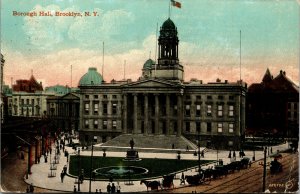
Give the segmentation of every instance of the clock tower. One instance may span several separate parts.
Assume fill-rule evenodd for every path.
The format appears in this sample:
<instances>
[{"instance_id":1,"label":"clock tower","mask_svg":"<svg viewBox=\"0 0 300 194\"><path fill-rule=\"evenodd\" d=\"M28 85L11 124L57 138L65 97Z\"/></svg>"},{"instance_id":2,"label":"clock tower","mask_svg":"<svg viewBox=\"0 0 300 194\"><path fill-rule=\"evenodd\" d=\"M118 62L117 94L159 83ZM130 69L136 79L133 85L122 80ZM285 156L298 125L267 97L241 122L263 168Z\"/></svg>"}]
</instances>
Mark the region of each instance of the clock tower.
<instances>
[{"instance_id":1,"label":"clock tower","mask_svg":"<svg viewBox=\"0 0 300 194\"><path fill-rule=\"evenodd\" d=\"M179 64L178 53L178 46L179 40L177 34L178 34L176 26L170 18L168 18L163 24L161 28L160 29L160 34L158 40L158 63L156 69L156 73L155 77L162 78L170 80L178 80L183 81L183 66Z\"/></svg>"}]
</instances>

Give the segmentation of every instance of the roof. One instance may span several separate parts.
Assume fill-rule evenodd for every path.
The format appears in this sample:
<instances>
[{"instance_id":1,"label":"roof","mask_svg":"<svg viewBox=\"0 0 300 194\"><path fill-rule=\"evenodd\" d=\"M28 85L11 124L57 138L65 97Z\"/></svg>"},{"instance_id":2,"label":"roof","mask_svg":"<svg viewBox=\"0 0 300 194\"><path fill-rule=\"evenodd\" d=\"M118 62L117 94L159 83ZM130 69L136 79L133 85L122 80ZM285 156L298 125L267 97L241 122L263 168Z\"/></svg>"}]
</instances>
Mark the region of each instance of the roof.
<instances>
[{"instance_id":1,"label":"roof","mask_svg":"<svg viewBox=\"0 0 300 194\"><path fill-rule=\"evenodd\" d=\"M143 70L146 69L150 69L153 67L151 66L155 64L155 63L152 59L148 59L144 64L143 66Z\"/></svg>"},{"instance_id":2,"label":"roof","mask_svg":"<svg viewBox=\"0 0 300 194\"><path fill-rule=\"evenodd\" d=\"M263 78L263 82L261 83L255 83L249 86L248 91L250 93L270 92L275 93L299 93L299 86L298 86L285 75L287 74L283 71L280 71L279 75L274 78L271 75L271 74L268 69L267 70Z\"/></svg>"},{"instance_id":3,"label":"roof","mask_svg":"<svg viewBox=\"0 0 300 194\"><path fill-rule=\"evenodd\" d=\"M165 29L169 29L172 30L170 29L175 30L176 28L176 27L173 21L169 18L163 23L162 28Z\"/></svg>"},{"instance_id":4,"label":"roof","mask_svg":"<svg viewBox=\"0 0 300 194\"><path fill-rule=\"evenodd\" d=\"M101 84L103 80L102 76L97 72L97 68L93 67L90 67L88 70L88 72L82 76L79 82L79 86L92 86L101 85Z\"/></svg>"}]
</instances>

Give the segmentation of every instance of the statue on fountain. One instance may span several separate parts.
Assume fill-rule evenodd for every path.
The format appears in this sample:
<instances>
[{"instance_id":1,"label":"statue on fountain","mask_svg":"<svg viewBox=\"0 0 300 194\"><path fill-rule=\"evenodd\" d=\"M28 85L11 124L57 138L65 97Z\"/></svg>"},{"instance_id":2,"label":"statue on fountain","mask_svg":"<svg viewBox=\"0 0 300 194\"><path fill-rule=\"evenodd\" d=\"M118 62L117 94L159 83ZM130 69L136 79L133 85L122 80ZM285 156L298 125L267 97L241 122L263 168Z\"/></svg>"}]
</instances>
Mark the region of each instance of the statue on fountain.
<instances>
[{"instance_id":1,"label":"statue on fountain","mask_svg":"<svg viewBox=\"0 0 300 194\"><path fill-rule=\"evenodd\" d=\"M134 150L134 142L133 138L132 138L129 143L130 144L130 148L132 149L127 150L127 152L125 160L136 161L134 160L139 160L138 151Z\"/></svg>"}]
</instances>

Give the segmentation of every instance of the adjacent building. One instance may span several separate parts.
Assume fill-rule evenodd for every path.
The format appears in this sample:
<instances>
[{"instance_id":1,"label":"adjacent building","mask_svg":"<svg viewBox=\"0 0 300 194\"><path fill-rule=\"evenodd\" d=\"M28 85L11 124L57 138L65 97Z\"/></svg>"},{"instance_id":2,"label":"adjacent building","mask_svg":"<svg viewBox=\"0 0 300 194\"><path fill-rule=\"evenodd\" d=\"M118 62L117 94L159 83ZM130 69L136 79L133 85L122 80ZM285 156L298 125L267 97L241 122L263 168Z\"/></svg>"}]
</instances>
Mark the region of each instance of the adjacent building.
<instances>
[{"instance_id":1,"label":"adjacent building","mask_svg":"<svg viewBox=\"0 0 300 194\"><path fill-rule=\"evenodd\" d=\"M278 75L274 79L268 68L261 83L255 83L251 85L248 90L247 97L247 133L256 136L261 136L264 134L271 134L272 136L286 138L294 138L298 139L299 135L299 87L292 80L287 77L286 72L281 70Z\"/></svg>"},{"instance_id":2,"label":"adjacent building","mask_svg":"<svg viewBox=\"0 0 300 194\"><path fill-rule=\"evenodd\" d=\"M3 118L4 120L4 100L3 85L4 84L3 79L3 75L4 65L5 61L3 56L1 52L0 54L1 58L0 59L0 65L1 63L0 69L1 67L0 76L0 96L1 94L0 101L0 127L1 125L4 121Z\"/></svg>"},{"instance_id":3,"label":"adjacent building","mask_svg":"<svg viewBox=\"0 0 300 194\"><path fill-rule=\"evenodd\" d=\"M214 148L228 148L239 149L245 133L245 101L247 86L243 81L232 82L218 80L213 83L204 83L200 80L194 79L188 82L184 82L184 67L180 64L179 59L178 46L179 42L177 28L170 18L165 21L160 29L160 35L158 39L158 60L156 64L152 59L148 59L142 67L142 76L136 81L127 80L117 81L113 80L109 83L103 81L103 77L98 73L96 68L89 68L88 72L79 80L80 98L80 140L82 144L90 144L96 135L98 142L105 142L121 134L138 134L150 136L154 138L159 135L170 136L174 135L179 136L184 136L193 141L200 139L201 145Z\"/></svg>"}]
</instances>

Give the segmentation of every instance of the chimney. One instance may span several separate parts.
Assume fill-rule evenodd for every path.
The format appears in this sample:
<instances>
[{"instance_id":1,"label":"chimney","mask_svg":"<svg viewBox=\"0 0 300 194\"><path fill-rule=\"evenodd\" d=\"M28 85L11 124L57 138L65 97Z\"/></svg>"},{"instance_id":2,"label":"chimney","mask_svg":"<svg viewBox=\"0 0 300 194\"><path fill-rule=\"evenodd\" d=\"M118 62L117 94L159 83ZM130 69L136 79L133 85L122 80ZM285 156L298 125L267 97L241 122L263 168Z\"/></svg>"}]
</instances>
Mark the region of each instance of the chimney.
<instances>
[{"instance_id":1,"label":"chimney","mask_svg":"<svg viewBox=\"0 0 300 194\"><path fill-rule=\"evenodd\" d=\"M228 80L225 80L225 84L229 83L228 82Z\"/></svg>"},{"instance_id":2,"label":"chimney","mask_svg":"<svg viewBox=\"0 0 300 194\"><path fill-rule=\"evenodd\" d=\"M283 71L283 75L286 75L286 73L287 72Z\"/></svg>"}]
</instances>

